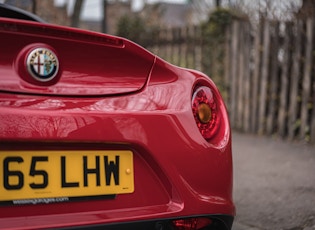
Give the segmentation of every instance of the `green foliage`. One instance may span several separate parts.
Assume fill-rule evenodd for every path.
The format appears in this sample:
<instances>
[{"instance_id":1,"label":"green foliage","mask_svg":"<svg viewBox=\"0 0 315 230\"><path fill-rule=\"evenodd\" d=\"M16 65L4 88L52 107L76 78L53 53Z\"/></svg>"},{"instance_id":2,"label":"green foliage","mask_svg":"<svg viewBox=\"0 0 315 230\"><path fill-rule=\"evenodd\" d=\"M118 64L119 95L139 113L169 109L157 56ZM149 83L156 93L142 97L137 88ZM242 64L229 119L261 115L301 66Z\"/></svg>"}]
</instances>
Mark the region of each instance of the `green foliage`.
<instances>
[{"instance_id":1,"label":"green foliage","mask_svg":"<svg viewBox=\"0 0 315 230\"><path fill-rule=\"evenodd\" d=\"M210 36L210 38L216 38L216 39L220 38L224 38L225 33L225 29L231 24L233 18L233 14L230 10L222 8L217 8L215 11L210 14L208 21L204 24L203 25L203 32L205 36Z\"/></svg>"},{"instance_id":2,"label":"green foliage","mask_svg":"<svg viewBox=\"0 0 315 230\"><path fill-rule=\"evenodd\" d=\"M203 51L202 69L215 81L217 85L220 89L223 94L226 87L224 84L224 68L225 48L226 34L226 30L229 26L234 18L235 18L234 14L231 10L222 8L218 8L210 14L207 22L202 25L202 36L204 47L206 47Z\"/></svg>"},{"instance_id":3,"label":"green foliage","mask_svg":"<svg viewBox=\"0 0 315 230\"><path fill-rule=\"evenodd\" d=\"M117 25L117 35L131 40L137 43L141 43L143 39L145 39L146 30L146 26L144 21L139 16L135 16L133 17L125 15L120 18Z\"/></svg>"}]
</instances>

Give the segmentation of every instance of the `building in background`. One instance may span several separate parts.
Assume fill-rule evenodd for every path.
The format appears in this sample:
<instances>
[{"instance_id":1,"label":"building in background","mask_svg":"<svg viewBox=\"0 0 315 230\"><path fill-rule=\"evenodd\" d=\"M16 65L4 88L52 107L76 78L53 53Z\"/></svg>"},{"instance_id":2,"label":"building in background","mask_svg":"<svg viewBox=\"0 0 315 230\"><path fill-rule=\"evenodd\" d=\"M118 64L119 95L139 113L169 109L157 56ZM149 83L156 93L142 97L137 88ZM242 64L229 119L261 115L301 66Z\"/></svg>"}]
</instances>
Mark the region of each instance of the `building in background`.
<instances>
[{"instance_id":1,"label":"building in background","mask_svg":"<svg viewBox=\"0 0 315 230\"><path fill-rule=\"evenodd\" d=\"M71 26L71 15L68 14L69 1L65 1L63 5L56 5L54 0L16 0L5 0L4 3L11 5L36 14L44 20L50 23L67 26ZM118 20L125 15L132 16L133 13L131 3L130 1L108 1L106 9L107 15L107 33L111 34L115 34ZM94 20L88 19L81 19L78 27L89 30L100 32L102 31L102 19L104 18ZM103 7L101 5L95 7Z\"/></svg>"},{"instance_id":2,"label":"building in background","mask_svg":"<svg viewBox=\"0 0 315 230\"><path fill-rule=\"evenodd\" d=\"M4 3L14 6L33 13L37 15L47 22L56 24L61 25L69 26L70 24L70 18L67 13L67 5L59 6L58 7L54 5L54 0L46 0L42 1L30 0L5 0Z\"/></svg>"},{"instance_id":3,"label":"building in background","mask_svg":"<svg viewBox=\"0 0 315 230\"><path fill-rule=\"evenodd\" d=\"M106 32L115 35L117 30L118 21L124 16L132 17L133 16L140 16L145 22L147 26L175 28L173 27L183 27L189 25L194 25L206 20L209 14L210 9L208 0L189 1L182 3L161 2L149 3L146 0L144 7L139 11L135 12L132 7L132 1L111 0L107 0L106 9L106 18L102 17L97 19L85 19L81 17L78 27L89 30L101 32L103 24L102 21L106 19ZM46 21L55 24L69 26L71 25L71 15L69 15L69 8L74 6L70 5L70 1L63 1L65 3L56 5L54 0L4 0L5 3L12 5L30 12L34 13ZM105 0L101 0L98 5L94 5L93 7L99 10L104 10L102 4ZM87 7L87 1L83 1L83 7Z\"/></svg>"},{"instance_id":4,"label":"building in background","mask_svg":"<svg viewBox=\"0 0 315 230\"><path fill-rule=\"evenodd\" d=\"M211 9L214 9L204 0L200 0L196 1L190 1L186 3L177 3L163 2L151 4L146 4L143 8L139 13L142 18L150 25L166 28L183 27L191 25L196 25L202 22L207 20Z\"/></svg>"}]
</instances>

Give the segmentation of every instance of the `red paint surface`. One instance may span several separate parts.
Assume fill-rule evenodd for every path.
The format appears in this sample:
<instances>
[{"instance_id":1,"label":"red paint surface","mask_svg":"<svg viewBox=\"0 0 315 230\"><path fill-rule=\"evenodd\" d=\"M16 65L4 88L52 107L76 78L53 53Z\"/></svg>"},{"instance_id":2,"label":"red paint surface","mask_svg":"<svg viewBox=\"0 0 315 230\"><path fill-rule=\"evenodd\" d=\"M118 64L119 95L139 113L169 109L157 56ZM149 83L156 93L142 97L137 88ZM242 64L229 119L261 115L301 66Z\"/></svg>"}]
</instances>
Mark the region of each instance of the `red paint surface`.
<instances>
[{"instance_id":1,"label":"red paint surface","mask_svg":"<svg viewBox=\"0 0 315 230\"><path fill-rule=\"evenodd\" d=\"M0 150L11 149L19 150L28 149L32 150L51 149L71 150L90 149L125 149L132 150L134 154L135 182L135 192L131 194L118 195L116 199L35 205L13 206L0 206L0 226L6 228L35 228L60 227L173 217L212 214L234 215L234 206L232 200L232 166L230 129L224 104L213 82L207 77L198 72L174 67L127 40L99 34L49 25L1 19L0 24L0 39L1 43L0 54ZM192 112L191 103L193 91L196 85L204 85L211 88L220 109L220 128L212 142L207 142L201 135L196 125ZM55 82L44 84L30 80L27 71L23 69L25 53L32 47L43 46L54 49L58 56L62 71Z\"/></svg>"}]
</instances>

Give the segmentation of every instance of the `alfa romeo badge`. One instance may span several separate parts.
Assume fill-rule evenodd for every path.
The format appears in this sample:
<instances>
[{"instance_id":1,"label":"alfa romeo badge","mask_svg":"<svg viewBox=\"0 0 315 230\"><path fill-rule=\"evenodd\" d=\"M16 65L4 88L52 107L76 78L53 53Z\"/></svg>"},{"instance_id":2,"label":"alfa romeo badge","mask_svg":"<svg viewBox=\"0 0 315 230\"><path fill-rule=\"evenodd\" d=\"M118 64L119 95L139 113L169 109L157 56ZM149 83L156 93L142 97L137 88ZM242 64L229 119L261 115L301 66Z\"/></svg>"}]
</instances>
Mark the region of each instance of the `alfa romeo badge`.
<instances>
[{"instance_id":1,"label":"alfa romeo badge","mask_svg":"<svg viewBox=\"0 0 315 230\"><path fill-rule=\"evenodd\" d=\"M32 77L39 81L44 82L50 81L51 80L57 75L59 68L59 63L56 54L51 50L47 48L37 48L30 52L30 53L27 58L27 68Z\"/></svg>"}]
</instances>

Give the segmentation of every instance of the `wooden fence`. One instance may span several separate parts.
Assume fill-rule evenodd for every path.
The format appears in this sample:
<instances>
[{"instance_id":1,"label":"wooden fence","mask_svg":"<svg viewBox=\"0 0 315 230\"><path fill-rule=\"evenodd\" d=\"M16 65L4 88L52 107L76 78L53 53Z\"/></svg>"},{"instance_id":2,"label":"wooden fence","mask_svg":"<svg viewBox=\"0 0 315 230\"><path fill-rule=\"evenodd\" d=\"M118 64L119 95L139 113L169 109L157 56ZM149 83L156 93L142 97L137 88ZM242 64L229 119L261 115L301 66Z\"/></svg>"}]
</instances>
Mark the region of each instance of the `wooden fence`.
<instances>
[{"instance_id":1,"label":"wooden fence","mask_svg":"<svg viewBox=\"0 0 315 230\"><path fill-rule=\"evenodd\" d=\"M293 22L283 22L265 21L254 30L248 21L234 20L227 30L224 44L219 44L206 53L209 46L202 34L201 26L157 31L152 38L148 40L154 41L146 45L151 51L174 64L184 67L197 69L210 75L220 88L226 103L230 116L230 121L233 128L245 132L269 135L275 135L292 140L302 140L315 144L315 84L314 61L315 50L314 43L314 20L310 18L305 20L297 20ZM224 57L220 57L219 49L223 49Z\"/></svg>"}]
</instances>

